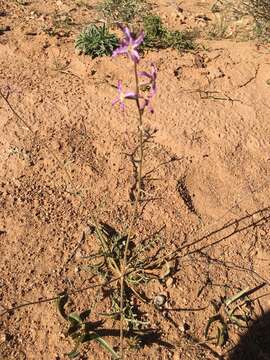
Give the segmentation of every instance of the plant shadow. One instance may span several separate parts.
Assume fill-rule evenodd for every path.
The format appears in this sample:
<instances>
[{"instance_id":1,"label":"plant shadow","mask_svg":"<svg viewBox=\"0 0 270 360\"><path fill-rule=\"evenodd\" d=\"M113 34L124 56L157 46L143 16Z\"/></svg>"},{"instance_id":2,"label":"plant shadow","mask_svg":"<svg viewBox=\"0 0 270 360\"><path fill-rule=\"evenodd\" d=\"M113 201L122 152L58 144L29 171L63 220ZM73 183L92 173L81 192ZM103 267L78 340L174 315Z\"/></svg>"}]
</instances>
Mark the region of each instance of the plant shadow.
<instances>
[{"instance_id":1,"label":"plant shadow","mask_svg":"<svg viewBox=\"0 0 270 360\"><path fill-rule=\"evenodd\" d=\"M229 356L228 360L265 360L270 359L270 310L253 322L247 331L241 338L237 345L232 351Z\"/></svg>"}]
</instances>

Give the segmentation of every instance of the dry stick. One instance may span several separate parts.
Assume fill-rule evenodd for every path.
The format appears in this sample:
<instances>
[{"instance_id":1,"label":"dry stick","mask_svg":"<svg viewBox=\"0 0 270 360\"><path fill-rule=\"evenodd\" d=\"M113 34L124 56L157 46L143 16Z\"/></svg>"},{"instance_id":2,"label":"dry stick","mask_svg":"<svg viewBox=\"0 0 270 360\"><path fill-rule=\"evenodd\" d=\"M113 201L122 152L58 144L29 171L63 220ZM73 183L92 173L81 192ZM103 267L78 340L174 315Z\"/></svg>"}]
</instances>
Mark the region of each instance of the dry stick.
<instances>
[{"instance_id":1,"label":"dry stick","mask_svg":"<svg viewBox=\"0 0 270 360\"><path fill-rule=\"evenodd\" d=\"M142 169L143 163L143 127L142 129L143 121L143 110L141 110L139 100L139 83L137 65L138 64L134 63L134 71L136 91L135 90L136 96L136 103L138 111L138 118L139 122L138 126L139 134L139 163L138 182L135 202L133 215L130 223L126 242L124 252L122 264L121 269L120 296L120 310L121 314L120 325L120 357L122 360L124 359L123 328L124 316L123 312L124 308L124 297L125 279L127 267L127 255L130 241L137 216L138 206L141 196Z\"/></svg>"},{"instance_id":2,"label":"dry stick","mask_svg":"<svg viewBox=\"0 0 270 360\"><path fill-rule=\"evenodd\" d=\"M209 235L206 235L190 243L184 245L178 249L166 255L160 259L153 262L149 264L145 269L150 268L159 264L165 261L169 261L169 260L181 257L180 255L183 250L188 249L192 246L197 244L201 242L209 237ZM184 257L201 251L211 246L214 246L236 234L241 232L249 228L251 226L250 224L246 226L244 226L238 230L235 230L228 235L225 236L221 239L215 241L209 244L196 249L186 253L181 256ZM253 223L252 226L257 225L264 222L266 220L270 219L270 216L266 217L263 217L257 221ZM210 236L218 232L216 231L212 232L214 233L210 233ZM266 284L270 285L269 281L264 280L268 283Z\"/></svg>"}]
</instances>

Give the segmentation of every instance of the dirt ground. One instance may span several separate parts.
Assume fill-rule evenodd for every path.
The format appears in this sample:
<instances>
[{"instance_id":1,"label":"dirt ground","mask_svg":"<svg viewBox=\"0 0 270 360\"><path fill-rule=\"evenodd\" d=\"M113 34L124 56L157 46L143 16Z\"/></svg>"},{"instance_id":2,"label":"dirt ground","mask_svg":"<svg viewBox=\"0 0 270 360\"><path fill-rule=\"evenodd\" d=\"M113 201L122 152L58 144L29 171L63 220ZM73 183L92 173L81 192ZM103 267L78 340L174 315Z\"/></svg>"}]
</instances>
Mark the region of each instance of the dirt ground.
<instances>
[{"instance_id":1,"label":"dirt ground","mask_svg":"<svg viewBox=\"0 0 270 360\"><path fill-rule=\"evenodd\" d=\"M200 50L188 53L166 50L146 53L139 65L148 70L152 61L158 67L158 92L154 102L155 113L146 115L145 128L155 132L147 146L145 172L154 169L152 179L145 185L153 200L147 202L137 227L137 241L159 231L159 246L168 251L180 249L175 271L165 282L155 281L143 289L150 302L139 306L152 327L161 331L161 335L138 350L127 347L125 355L131 359L228 359L230 352L237 344L243 330L231 324L227 345L221 348L204 341L204 331L208 320L215 312L210 302L236 294L241 290L266 284L249 298L254 298L269 293L270 244L269 240L270 110L270 48L255 41L237 41L236 37L210 40L203 35L215 20L210 10L211 1L187 1L180 2L158 0L155 9L169 26L178 29L199 27L202 32ZM0 10L7 13L0 17L0 25L11 27L0 36L0 87L17 113L29 124L30 128L15 116L4 101L0 98L0 240L0 311L25 303L54 297L66 289L70 291L94 284L96 280L86 268L87 260L81 257L94 251L93 237L87 234L84 243L80 241L92 215L120 231L126 228L131 212L130 192L133 170L129 155L136 145L136 113L131 102L124 117L110 102L116 95L115 85L120 78L126 86L131 86L129 63L123 58L92 58L78 55L74 50L74 40L84 25L98 18L94 7L70 0L54 1L29 1L28 6L12 0L5 0L0 3ZM65 326L53 301L20 308L0 317L0 360L58 360L67 358L64 354L72 349L72 343L64 336ZM99 320L99 313L109 311L108 299L102 300L94 289L77 293L71 298L75 309L93 308L92 320ZM80 359L110 359L109 355L93 342L83 347ZM252 317L256 318L270 309L270 297L266 295L253 303ZM167 302L161 312L152 305L157 294L165 294ZM62 30L54 36L50 33L55 25L55 19L62 21ZM102 328L119 330L119 322L106 321ZM109 335L108 342L117 347L118 337ZM72 181L58 164L64 163ZM68 15L73 22L63 28ZM57 154L58 160L54 158L48 148ZM234 23L229 32L237 29ZM203 14L210 20L201 20Z\"/></svg>"}]
</instances>

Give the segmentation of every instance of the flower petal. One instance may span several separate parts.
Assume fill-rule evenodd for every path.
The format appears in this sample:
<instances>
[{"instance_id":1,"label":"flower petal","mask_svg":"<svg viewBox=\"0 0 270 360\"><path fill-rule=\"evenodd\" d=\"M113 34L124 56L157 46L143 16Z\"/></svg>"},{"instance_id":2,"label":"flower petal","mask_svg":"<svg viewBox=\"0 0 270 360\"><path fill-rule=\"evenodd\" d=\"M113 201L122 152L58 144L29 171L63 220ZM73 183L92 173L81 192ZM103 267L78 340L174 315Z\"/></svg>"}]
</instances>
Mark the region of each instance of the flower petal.
<instances>
[{"instance_id":1,"label":"flower petal","mask_svg":"<svg viewBox=\"0 0 270 360\"><path fill-rule=\"evenodd\" d=\"M120 102L120 108L123 112L125 110L125 106L124 102Z\"/></svg>"},{"instance_id":2,"label":"flower petal","mask_svg":"<svg viewBox=\"0 0 270 360\"><path fill-rule=\"evenodd\" d=\"M128 27L123 25L124 24L119 23L118 26L121 29L125 36L127 40L130 40L128 41L132 40L132 37L130 31Z\"/></svg>"},{"instance_id":3,"label":"flower petal","mask_svg":"<svg viewBox=\"0 0 270 360\"><path fill-rule=\"evenodd\" d=\"M140 35L139 35L137 39L133 40L133 46L136 48L137 47L143 42L144 38L144 32L142 31Z\"/></svg>"},{"instance_id":4,"label":"flower petal","mask_svg":"<svg viewBox=\"0 0 270 360\"><path fill-rule=\"evenodd\" d=\"M128 47L126 44L125 46L121 46L115 50L114 51L113 50L112 57L116 57L117 55L121 55L127 53L128 51Z\"/></svg>"},{"instance_id":5,"label":"flower petal","mask_svg":"<svg viewBox=\"0 0 270 360\"><path fill-rule=\"evenodd\" d=\"M147 108L150 113L153 114L154 112L154 110L150 102L148 102Z\"/></svg>"},{"instance_id":6,"label":"flower petal","mask_svg":"<svg viewBox=\"0 0 270 360\"><path fill-rule=\"evenodd\" d=\"M156 83L154 82L153 82L150 90L149 97L150 98L154 97L156 95L157 91Z\"/></svg>"},{"instance_id":7,"label":"flower petal","mask_svg":"<svg viewBox=\"0 0 270 360\"><path fill-rule=\"evenodd\" d=\"M121 80L118 80L118 83L117 88L120 95L122 92L122 87L123 89L122 82Z\"/></svg>"},{"instance_id":8,"label":"flower petal","mask_svg":"<svg viewBox=\"0 0 270 360\"><path fill-rule=\"evenodd\" d=\"M140 105L140 109L143 110L147 107L148 111L153 114L154 112L154 110L151 104L150 99L149 97L144 99L142 104Z\"/></svg>"},{"instance_id":9,"label":"flower petal","mask_svg":"<svg viewBox=\"0 0 270 360\"><path fill-rule=\"evenodd\" d=\"M113 106L120 101L120 97L119 96L115 98L112 102L112 106Z\"/></svg>"},{"instance_id":10,"label":"flower petal","mask_svg":"<svg viewBox=\"0 0 270 360\"><path fill-rule=\"evenodd\" d=\"M133 51L129 52L129 56L134 63L139 63L140 58L139 53L135 50L131 50Z\"/></svg>"},{"instance_id":11,"label":"flower petal","mask_svg":"<svg viewBox=\"0 0 270 360\"><path fill-rule=\"evenodd\" d=\"M144 71L140 72L139 71L139 76L142 77L146 77L150 79L152 79L152 75Z\"/></svg>"},{"instance_id":12,"label":"flower petal","mask_svg":"<svg viewBox=\"0 0 270 360\"><path fill-rule=\"evenodd\" d=\"M157 78L155 77L157 77L157 68L155 64L153 63L151 63L152 73L153 77Z\"/></svg>"},{"instance_id":13,"label":"flower petal","mask_svg":"<svg viewBox=\"0 0 270 360\"><path fill-rule=\"evenodd\" d=\"M130 42L132 39L132 37L130 31L128 27L124 27L122 30L126 37L126 40L127 38Z\"/></svg>"},{"instance_id":14,"label":"flower petal","mask_svg":"<svg viewBox=\"0 0 270 360\"><path fill-rule=\"evenodd\" d=\"M136 93L132 92L126 92L125 94L125 98L130 99L137 99L138 97Z\"/></svg>"}]
</instances>

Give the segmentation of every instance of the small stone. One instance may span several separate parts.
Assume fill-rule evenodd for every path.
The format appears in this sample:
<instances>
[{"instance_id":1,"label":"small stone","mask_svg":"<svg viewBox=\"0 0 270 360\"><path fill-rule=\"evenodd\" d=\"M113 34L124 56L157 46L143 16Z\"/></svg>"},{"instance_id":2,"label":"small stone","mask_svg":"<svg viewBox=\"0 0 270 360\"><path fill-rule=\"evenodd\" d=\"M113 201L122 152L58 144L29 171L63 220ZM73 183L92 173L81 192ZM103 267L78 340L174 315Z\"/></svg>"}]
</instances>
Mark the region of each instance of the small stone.
<instances>
[{"instance_id":1,"label":"small stone","mask_svg":"<svg viewBox=\"0 0 270 360\"><path fill-rule=\"evenodd\" d=\"M162 294L158 295L154 298L154 305L159 308L163 307L166 302L166 296L164 295L160 295Z\"/></svg>"}]
</instances>

